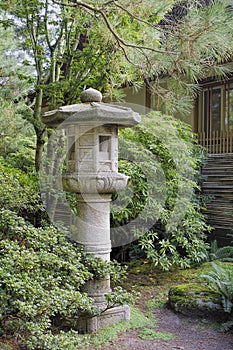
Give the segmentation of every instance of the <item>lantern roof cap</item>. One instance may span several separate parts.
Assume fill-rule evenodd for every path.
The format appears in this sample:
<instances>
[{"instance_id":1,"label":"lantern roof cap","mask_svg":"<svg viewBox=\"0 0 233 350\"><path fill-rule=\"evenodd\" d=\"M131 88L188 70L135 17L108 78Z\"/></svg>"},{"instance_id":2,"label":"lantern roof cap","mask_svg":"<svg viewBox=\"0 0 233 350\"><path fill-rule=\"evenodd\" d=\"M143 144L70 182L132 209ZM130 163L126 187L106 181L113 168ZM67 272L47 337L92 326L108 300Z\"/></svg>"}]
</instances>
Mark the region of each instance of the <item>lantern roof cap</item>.
<instances>
[{"instance_id":1,"label":"lantern roof cap","mask_svg":"<svg viewBox=\"0 0 233 350\"><path fill-rule=\"evenodd\" d=\"M90 88L82 92L80 98L83 103L79 104L64 106L52 111L46 112L42 118L42 120L48 127L55 128L59 126L64 127L68 125L81 124L87 124L95 126L98 125L116 125L120 127L128 127L133 126L140 123L141 119L140 115L136 112L134 112L131 108L120 106L117 104L109 104L101 103L102 95L99 91Z\"/></svg>"},{"instance_id":2,"label":"lantern roof cap","mask_svg":"<svg viewBox=\"0 0 233 350\"><path fill-rule=\"evenodd\" d=\"M89 88L85 90L80 94L80 99L82 103L89 102L101 102L102 100L102 94L101 92L97 90L92 88Z\"/></svg>"}]
</instances>

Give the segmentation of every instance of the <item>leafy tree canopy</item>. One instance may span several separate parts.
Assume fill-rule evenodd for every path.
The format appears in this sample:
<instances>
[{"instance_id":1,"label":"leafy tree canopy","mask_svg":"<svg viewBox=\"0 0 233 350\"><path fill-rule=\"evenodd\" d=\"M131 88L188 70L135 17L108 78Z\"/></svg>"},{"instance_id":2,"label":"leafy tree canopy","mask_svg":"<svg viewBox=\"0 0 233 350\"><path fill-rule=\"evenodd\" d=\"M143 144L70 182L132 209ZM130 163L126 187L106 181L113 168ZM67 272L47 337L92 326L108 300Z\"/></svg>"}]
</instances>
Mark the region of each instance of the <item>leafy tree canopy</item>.
<instances>
[{"instance_id":1,"label":"leafy tree canopy","mask_svg":"<svg viewBox=\"0 0 233 350\"><path fill-rule=\"evenodd\" d=\"M16 32L22 47L27 56L27 64L34 66L35 76L32 110L33 116L27 119L33 124L37 138L36 153L36 166L38 170L46 134L45 127L41 121L42 107L54 108L59 104L69 104L79 102L79 94L85 86L101 89L109 99L122 99L123 96L119 88L130 83L136 88L145 81L156 97L157 110L162 108L169 114L177 112L188 113L192 100L197 91L197 81L209 74L227 74L227 67L221 64L232 57L232 15L229 1L212 0L179 1L167 0L162 2L157 0L112 1L44 0L13 0L9 1L1 0L0 6L5 15L0 18L5 27L11 26Z\"/></svg>"},{"instance_id":2,"label":"leafy tree canopy","mask_svg":"<svg viewBox=\"0 0 233 350\"><path fill-rule=\"evenodd\" d=\"M14 164L15 167L19 167L25 169L32 164L35 150L35 140L33 128L27 120L31 118L32 114L30 107L26 105L25 100L29 90L33 87L34 77L29 75L33 72L32 67L28 66L25 61L25 57L26 53L22 50L21 43L17 38L13 28L8 26L9 23L3 20L0 24L0 106L1 110L0 121L1 125L0 140L0 155L7 159L9 163Z\"/></svg>"}]
</instances>

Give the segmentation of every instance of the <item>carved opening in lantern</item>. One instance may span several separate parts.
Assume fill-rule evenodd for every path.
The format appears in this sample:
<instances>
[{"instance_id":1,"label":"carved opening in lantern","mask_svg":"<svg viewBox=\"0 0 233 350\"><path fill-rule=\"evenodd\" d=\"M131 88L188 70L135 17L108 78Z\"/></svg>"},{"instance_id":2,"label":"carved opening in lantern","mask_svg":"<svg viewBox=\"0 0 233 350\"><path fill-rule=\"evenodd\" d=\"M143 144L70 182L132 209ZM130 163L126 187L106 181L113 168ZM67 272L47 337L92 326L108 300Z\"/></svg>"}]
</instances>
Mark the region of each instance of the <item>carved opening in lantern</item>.
<instances>
[{"instance_id":1,"label":"carved opening in lantern","mask_svg":"<svg viewBox=\"0 0 233 350\"><path fill-rule=\"evenodd\" d=\"M111 136L103 135L99 135L99 156L101 161L108 160L110 160L111 148Z\"/></svg>"}]
</instances>

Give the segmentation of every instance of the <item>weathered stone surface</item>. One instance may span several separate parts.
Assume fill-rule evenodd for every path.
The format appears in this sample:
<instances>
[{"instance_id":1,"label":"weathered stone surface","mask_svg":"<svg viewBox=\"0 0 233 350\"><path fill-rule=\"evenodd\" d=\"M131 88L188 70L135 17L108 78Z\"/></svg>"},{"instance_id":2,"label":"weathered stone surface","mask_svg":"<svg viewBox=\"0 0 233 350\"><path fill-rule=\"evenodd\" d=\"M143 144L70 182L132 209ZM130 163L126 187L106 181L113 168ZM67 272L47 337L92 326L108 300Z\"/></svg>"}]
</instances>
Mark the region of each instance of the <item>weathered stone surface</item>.
<instances>
[{"instance_id":1,"label":"weathered stone surface","mask_svg":"<svg viewBox=\"0 0 233 350\"><path fill-rule=\"evenodd\" d=\"M221 298L219 294L211 291L199 284L195 283L191 283L187 284L183 284L171 287L169 291L169 306L176 311L185 314L190 315L190 314L210 316L216 314L224 314L221 304Z\"/></svg>"},{"instance_id":2,"label":"weathered stone surface","mask_svg":"<svg viewBox=\"0 0 233 350\"><path fill-rule=\"evenodd\" d=\"M93 254L97 257L101 258L106 261L110 260L111 245L110 234L110 209L111 195L103 194L105 195L83 194L79 194L77 197L77 206L78 214L76 218L76 222L73 223L73 227L71 231L71 238L79 244L84 246L87 253Z\"/></svg>"},{"instance_id":3,"label":"weathered stone surface","mask_svg":"<svg viewBox=\"0 0 233 350\"><path fill-rule=\"evenodd\" d=\"M102 311L106 310L107 306L107 302L105 296L106 293L111 293L110 280L109 276L105 278L100 278L93 280L89 280L82 288L82 292L83 292L87 293L89 297L90 297L94 300L95 304L96 307L101 311Z\"/></svg>"},{"instance_id":4,"label":"weathered stone surface","mask_svg":"<svg viewBox=\"0 0 233 350\"><path fill-rule=\"evenodd\" d=\"M52 128L56 128L63 123L63 127L66 124L87 124L95 125L112 124L117 125L120 127L128 127L133 126L141 122L141 116L130 108L93 102L94 103L88 104L78 104L62 107L56 110L52 111L46 112L42 118L42 121L48 126Z\"/></svg>"},{"instance_id":5,"label":"weathered stone surface","mask_svg":"<svg viewBox=\"0 0 233 350\"><path fill-rule=\"evenodd\" d=\"M108 173L103 173L88 175L81 175L73 173L71 174L66 174L62 177L63 187L65 191L77 193L94 193L92 194L99 193L111 193L119 191L125 188L129 180L129 177L123 174L110 172Z\"/></svg>"},{"instance_id":6,"label":"weathered stone surface","mask_svg":"<svg viewBox=\"0 0 233 350\"><path fill-rule=\"evenodd\" d=\"M91 102L101 102L102 100L102 96L101 92L95 89L91 88L84 90L80 95L80 99L82 103Z\"/></svg>"},{"instance_id":7,"label":"weathered stone surface","mask_svg":"<svg viewBox=\"0 0 233 350\"><path fill-rule=\"evenodd\" d=\"M82 333L94 333L99 329L102 327L116 323L124 320L126 321L130 321L130 310L129 306L125 305L124 306L120 306L112 308L97 316L89 319L84 319L79 322L79 332Z\"/></svg>"}]
</instances>

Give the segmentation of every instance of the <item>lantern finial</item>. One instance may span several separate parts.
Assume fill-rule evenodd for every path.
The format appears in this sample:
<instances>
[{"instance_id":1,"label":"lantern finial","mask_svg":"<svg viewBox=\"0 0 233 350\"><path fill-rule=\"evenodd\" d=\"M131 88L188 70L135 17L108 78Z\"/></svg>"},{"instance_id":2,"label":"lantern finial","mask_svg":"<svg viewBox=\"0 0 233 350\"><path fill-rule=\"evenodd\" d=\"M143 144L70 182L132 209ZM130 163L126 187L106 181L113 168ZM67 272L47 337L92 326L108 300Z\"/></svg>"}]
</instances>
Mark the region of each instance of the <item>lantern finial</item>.
<instances>
[{"instance_id":1,"label":"lantern finial","mask_svg":"<svg viewBox=\"0 0 233 350\"><path fill-rule=\"evenodd\" d=\"M89 88L85 90L80 94L80 99L82 103L90 102L101 102L102 100L102 96L101 92L97 90L92 88Z\"/></svg>"}]
</instances>

